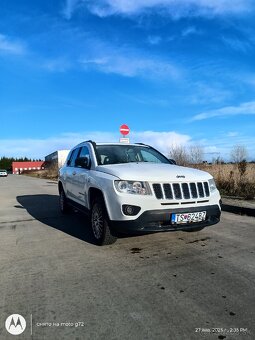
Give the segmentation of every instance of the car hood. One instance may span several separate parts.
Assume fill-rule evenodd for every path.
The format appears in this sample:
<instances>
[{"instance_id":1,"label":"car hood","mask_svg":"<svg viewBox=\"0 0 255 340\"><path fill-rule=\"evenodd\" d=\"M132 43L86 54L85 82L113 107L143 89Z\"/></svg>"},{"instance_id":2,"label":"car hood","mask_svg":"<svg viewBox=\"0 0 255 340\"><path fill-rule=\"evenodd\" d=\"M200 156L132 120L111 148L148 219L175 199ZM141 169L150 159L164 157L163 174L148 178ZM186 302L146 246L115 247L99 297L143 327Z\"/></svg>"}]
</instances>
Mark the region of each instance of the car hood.
<instances>
[{"instance_id":1,"label":"car hood","mask_svg":"<svg viewBox=\"0 0 255 340\"><path fill-rule=\"evenodd\" d=\"M96 170L102 172L115 176L122 180L148 181L157 182L173 182L200 181L207 180L213 177L208 173L200 170L169 164L147 163L124 163L122 164L102 165L96 167Z\"/></svg>"}]
</instances>

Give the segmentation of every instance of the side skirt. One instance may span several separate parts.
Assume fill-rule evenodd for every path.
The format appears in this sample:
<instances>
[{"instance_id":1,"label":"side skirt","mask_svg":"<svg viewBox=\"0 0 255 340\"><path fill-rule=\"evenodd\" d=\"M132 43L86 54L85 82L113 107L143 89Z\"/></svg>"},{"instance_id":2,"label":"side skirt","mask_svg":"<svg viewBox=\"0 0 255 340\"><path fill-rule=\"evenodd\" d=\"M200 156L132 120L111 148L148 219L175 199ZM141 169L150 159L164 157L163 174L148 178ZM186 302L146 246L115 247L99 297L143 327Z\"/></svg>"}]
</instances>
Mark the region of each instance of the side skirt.
<instances>
[{"instance_id":1,"label":"side skirt","mask_svg":"<svg viewBox=\"0 0 255 340\"><path fill-rule=\"evenodd\" d=\"M67 201L68 205L69 205L75 209L76 209L85 214L88 215L90 214L90 210L89 209L74 201L68 198L67 197Z\"/></svg>"}]
</instances>

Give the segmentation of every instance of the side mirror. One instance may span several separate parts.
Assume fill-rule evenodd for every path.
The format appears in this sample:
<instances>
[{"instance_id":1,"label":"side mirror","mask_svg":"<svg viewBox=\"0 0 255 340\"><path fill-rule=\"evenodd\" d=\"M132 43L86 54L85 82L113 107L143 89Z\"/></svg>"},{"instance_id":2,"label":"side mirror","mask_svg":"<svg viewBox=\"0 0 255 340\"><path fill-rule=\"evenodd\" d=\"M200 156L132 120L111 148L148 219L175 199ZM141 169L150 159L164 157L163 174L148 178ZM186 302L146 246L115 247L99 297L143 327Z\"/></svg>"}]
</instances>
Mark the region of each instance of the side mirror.
<instances>
[{"instance_id":1,"label":"side mirror","mask_svg":"<svg viewBox=\"0 0 255 340\"><path fill-rule=\"evenodd\" d=\"M177 164L175 160L173 159L168 159L170 163L176 165Z\"/></svg>"},{"instance_id":2,"label":"side mirror","mask_svg":"<svg viewBox=\"0 0 255 340\"><path fill-rule=\"evenodd\" d=\"M78 167L89 169L90 167L90 161L88 157L78 157L75 161L75 166Z\"/></svg>"}]
</instances>

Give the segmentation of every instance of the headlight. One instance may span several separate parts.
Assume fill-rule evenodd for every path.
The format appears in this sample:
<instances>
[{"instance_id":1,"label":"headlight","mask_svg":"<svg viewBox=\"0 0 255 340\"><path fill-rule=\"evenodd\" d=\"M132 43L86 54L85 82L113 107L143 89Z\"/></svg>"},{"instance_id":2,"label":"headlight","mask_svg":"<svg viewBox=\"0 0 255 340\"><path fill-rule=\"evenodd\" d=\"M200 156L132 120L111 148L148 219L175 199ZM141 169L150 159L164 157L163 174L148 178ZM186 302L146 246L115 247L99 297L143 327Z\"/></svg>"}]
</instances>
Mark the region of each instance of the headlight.
<instances>
[{"instance_id":1,"label":"headlight","mask_svg":"<svg viewBox=\"0 0 255 340\"><path fill-rule=\"evenodd\" d=\"M209 181L209 188L211 193L213 193L216 189L217 191L217 189L214 179L212 178L213 179L209 179L208 183Z\"/></svg>"},{"instance_id":2,"label":"headlight","mask_svg":"<svg viewBox=\"0 0 255 340\"><path fill-rule=\"evenodd\" d=\"M148 183L147 182L133 181L127 181L119 180L121 181L116 181L114 182L116 190L122 193L134 194L145 195L151 195L151 191Z\"/></svg>"}]
</instances>

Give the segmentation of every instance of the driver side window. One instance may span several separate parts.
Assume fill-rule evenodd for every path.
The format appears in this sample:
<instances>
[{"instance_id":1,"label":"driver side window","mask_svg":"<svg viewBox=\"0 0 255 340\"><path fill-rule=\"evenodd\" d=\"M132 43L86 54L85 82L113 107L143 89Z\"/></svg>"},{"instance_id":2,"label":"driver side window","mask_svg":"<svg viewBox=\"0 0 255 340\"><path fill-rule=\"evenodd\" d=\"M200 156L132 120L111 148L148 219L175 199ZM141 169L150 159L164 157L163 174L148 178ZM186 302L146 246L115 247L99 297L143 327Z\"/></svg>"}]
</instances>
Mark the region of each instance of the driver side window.
<instances>
[{"instance_id":1,"label":"driver side window","mask_svg":"<svg viewBox=\"0 0 255 340\"><path fill-rule=\"evenodd\" d=\"M73 151L69 160L68 161L68 166L73 167L75 166L75 161L79 154L81 148L80 147L74 150Z\"/></svg>"},{"instance_id":2,"label":"driver side window","mask_svg":"<svg viewBox=\"0 0 255 340\"><path fill-rule=\"evenodd\" d=\"M89 161L90 159L89 149L85 146L83 146L79 155L79 157L87 157L88 159Z\"/></svg>"}]
</instances>

